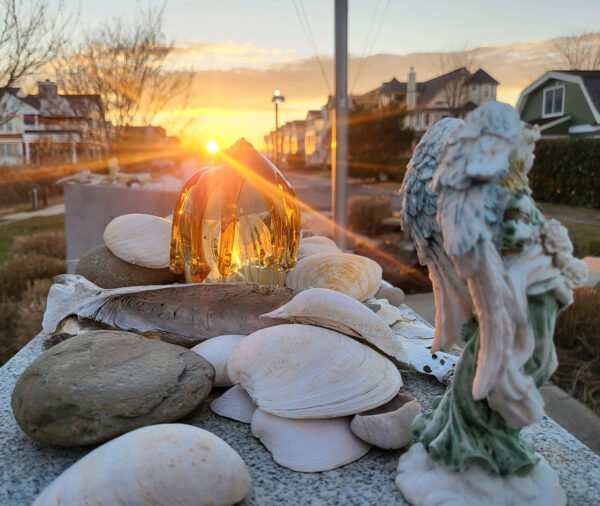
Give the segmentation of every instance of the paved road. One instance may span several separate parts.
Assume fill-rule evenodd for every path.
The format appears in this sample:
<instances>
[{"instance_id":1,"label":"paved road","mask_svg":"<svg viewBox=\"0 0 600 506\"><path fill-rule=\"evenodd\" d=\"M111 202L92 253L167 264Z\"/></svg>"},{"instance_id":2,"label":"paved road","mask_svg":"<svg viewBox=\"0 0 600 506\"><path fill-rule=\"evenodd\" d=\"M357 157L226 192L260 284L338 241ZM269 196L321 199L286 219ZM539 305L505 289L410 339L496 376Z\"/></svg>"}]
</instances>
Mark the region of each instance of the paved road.
<instances>
[{"instance_id":1,"label":"paved road","mask_svg":"<svg viewBox=\"0 0 600 506\"><path fill-rule=\"evenodd\" d=\"M295 173L285 174L293 187L299 199L311 207L318 210L331 210L331 180L317 175ZM393 207L397 208L400 203L398 192L400 185L399 183L380 183L376 185L367 184L363 182L355 180L350 180L348 186L348 197L352 196L361 195L380 196L380 195L392 197Z\"/></svg>"}]
</instances>

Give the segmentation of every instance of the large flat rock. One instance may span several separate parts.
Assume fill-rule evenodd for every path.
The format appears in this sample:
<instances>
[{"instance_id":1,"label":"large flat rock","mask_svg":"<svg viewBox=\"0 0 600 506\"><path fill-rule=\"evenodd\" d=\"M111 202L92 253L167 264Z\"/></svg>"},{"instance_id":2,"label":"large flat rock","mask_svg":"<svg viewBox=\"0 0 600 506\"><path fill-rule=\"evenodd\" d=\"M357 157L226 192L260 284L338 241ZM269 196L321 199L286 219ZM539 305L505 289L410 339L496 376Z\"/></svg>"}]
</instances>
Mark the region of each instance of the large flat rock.
<instances>
[{"instance_id":1,"label":"large flat rock","mask_svg":"<svg viewBox=\"0 0 600 506\"><path fill-rule=\"evenodd\" d=\"M198 409L181 421L209 430L229 443L242 457L248 466L252 482L250 491L243 504L250 505L308 504L331 505L356 505L375 504L398 505L406 504L394 483L398 459L402 451L371 450L366 456L351 464L329 472L308 474L294 472L276 465L260 442L251 435L250 426L219 417L209 412L209 401L221 393L219 388ZM38 336L0 370L0 423L3 429L0 441L0 471L1 475L0 502L2 506L27 505L59 474L94 447L67 449L49 446L32 440L19 429L10 410L10 396L16 380L30 362L40 354L43 336ZM600 504L600 458L551 419L546 416L542 422L526 429L523 434L534 441L538 450L559 474L562 486L566 489L569 505ZM414 394L425 409L429 408L434 397L443 393L443 387L434 378L403 372L404 386Z\"/></svg>"}]
</instances>

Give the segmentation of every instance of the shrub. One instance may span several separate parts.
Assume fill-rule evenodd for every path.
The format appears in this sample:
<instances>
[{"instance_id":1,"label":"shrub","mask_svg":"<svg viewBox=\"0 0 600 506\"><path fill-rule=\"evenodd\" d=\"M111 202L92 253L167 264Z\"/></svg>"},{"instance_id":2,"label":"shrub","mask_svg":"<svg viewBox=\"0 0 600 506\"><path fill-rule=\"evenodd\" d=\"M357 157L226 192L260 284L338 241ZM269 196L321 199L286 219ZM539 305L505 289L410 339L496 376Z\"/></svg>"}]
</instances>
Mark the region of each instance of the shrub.
<instances>
[{"instance_id":1,"label":"shrub","mask_svg":"<svg viewBox=\"0 0 600 506\"><path fill-rule=\"evenodd\" d=\"M576 139L545 139L538 142L535 149L535 161L530 174L530 184L535 200L559 203L568 205L600 208L600 139Z\"/></svg>"},{"instance_id":2,"label":"shrub","mask_svg":"<svg viewBox=\"0 0 600 506\"><path fill-rule=\"evenodd\" d=\"M41 331L43 317L46 307L48 292L52 284L52 279L37 279L32 282L28 282L26 290L22 293L21 299L17 306L14 321L14 336L20 348L26 344Z\"/></svg>"},{"instance_id":3,"label":"shrub","mask_svg":"<svg viewBox=\"0 0 600 506\"><path fill-rule=\"evenodd\" d=\"M28 236L21 236L15 237L13 245L10 250L11 255L18 255L37 254L49 257L62 259L66 258L65 231L50 231Z\"/></svg>"},{"instance_id":4,"label":"shrub","mask_svg":"<svg viewBox=\"0 0 600 506\"><path fill-rule=\"evenodd\" d=\"M580 288L575 290L575 302L568 308L562 312L557 322L555 333L555 339L559 364L557 370L552 378L558 385L590 406L596 413L600 414L600 313L598 309L600 305L600 292L590 288Z\"/></svg>"},{"instance_id":5,"label":"shrub","mask_svg":"<svg viewBox=\"0 0 600 506\"><path fill-rule=\"evenodd\" d=\"M574 292L574 303L562 312L557 320L554 339L556 344L564 348L572 348L578 343L582 343L592 354L596 354L600 360L600 293L592 288L577 288Z\"/></svg>"},{"instance_id":6,"label":"shrub","mask_svg":"<svg viewBox=\"0 0 600 506\"><path fill-rule=\"evenodd\" d=\"M16 314L18 307L18 301L12 298L7 298L0 300L0 366L10 359L21 347L15 338L14 331L16 318Z\"/></svg>"},{"instance_id":7,"label":"shrub","mask_svg":"<svg viewBox=\"0 0 600 506\"><path fill-rule=\"evenodd\" d=\"M27 288L29 282L39 279L47 278L52 279L57 275L65 272L65 260L46 256L35 253L20 255L15 255L5 262L0 268L0 299L5 298L15 298L20 296L23 291Z\"/></svg>"},{"instance_id":8,"label":"shrub","mask_svg":"<svg viewBox=\"0 0 600 506\"><path fill-rule=\"evenodd\" d=\"M353 196L348 201L348 226L351 231L364 234L372 235L381 227L383 219L392 215L393 211L391 198L380 196L376 197L368 196Z\"/></svg>"}]
</instances>

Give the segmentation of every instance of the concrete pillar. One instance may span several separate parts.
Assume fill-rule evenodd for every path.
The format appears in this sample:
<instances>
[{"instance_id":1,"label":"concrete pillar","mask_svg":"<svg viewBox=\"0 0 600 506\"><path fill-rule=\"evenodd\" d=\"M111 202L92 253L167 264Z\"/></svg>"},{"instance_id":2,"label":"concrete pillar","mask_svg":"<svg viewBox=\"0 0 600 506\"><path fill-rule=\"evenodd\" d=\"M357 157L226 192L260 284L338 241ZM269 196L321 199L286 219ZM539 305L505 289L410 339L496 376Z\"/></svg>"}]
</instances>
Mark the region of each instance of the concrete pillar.
<instances>
[{"instance_id":1,"label":"concrete pillar","mask_svg":"<svg viewBox=\"0 0 600 506\"><path fill-rule=\"evenodd\" d=\"M76 143L72 142L71 145L71 163L73 164L77 163L77 158Z\"/></svg>"},{"instance_id":2,"label":"concrete pillar","mask_svg":"<svg viewBox=\"0 0 600 506\"><path fill-rule=\"evenodd\" d=\"M30 146L29 142L24 142L24 149L25 163L28 164L30 163Z\"/></svg>"}]
</instances>

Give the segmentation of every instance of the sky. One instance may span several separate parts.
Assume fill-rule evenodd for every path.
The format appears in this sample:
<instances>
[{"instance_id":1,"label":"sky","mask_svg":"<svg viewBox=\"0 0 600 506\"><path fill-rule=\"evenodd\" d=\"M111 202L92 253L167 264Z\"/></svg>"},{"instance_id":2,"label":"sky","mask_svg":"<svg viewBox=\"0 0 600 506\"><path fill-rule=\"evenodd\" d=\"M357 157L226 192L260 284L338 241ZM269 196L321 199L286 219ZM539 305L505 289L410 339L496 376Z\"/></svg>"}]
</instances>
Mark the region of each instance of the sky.
<instances>
[{"instance_id":1,"label":"sky","mask_svg":"<svg viewBox=\"0 0 600 506\"><path fill-rule=\"evenodd\" d=\"M333 85L332 66L333 42L333 0L168 0L165 10L165 32L176 48L169 64L174 68L194 69L196 73L193 97L186 111L173 111L159 119L166 122L182 115L192 121L187 135L200 141L214 137L224 145L243 135L262 148L262 135L273 127L274 115L270 99L275 88L280 88L287 101L281 106L281 120L302 119L309 108L317 108L324 103ZM404 81L410 66L415 66L418 81L439 74L438 53L481 47L477 54L477 67L481 66L500 82L498 98L514 104L521 89L550 67L551 43L543 42L573 32L596 32L600 16L600 0L424 0L349 0L349 87L353 93L366 92L395 76ZM98 22L115 17L134 17L145 1L123 0L64 0L67 8L80 6L80 29L95 26ZM307 19L313 38L314 50L306 35L299 19ZM315 57L315 51L322 60L327 79L323 78Z\"/></svg>"}]
</instances>

